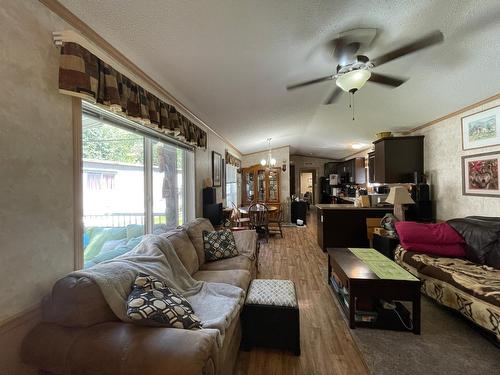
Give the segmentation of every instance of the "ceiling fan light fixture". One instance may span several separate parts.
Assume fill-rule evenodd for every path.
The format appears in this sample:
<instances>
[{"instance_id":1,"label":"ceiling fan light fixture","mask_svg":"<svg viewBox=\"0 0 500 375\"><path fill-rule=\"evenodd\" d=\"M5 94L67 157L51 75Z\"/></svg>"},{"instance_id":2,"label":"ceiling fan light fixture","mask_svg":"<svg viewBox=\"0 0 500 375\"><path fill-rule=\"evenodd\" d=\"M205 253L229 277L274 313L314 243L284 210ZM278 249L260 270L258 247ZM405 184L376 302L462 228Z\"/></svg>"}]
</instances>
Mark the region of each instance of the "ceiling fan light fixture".
<instances>
[{"instance_id":1,"label":"ceiling fan light fixture","mask_svg":"<svg viewBox=\"0 0 500 375\"><path fill-rule=\"evenodd\" d=\"M366 69L360 69L356 70L353 70L339 76L336 81L336 85L346 92L354 92L360 89L369 79L371 75L370 71Z\"/></svg>"}]
</instances>

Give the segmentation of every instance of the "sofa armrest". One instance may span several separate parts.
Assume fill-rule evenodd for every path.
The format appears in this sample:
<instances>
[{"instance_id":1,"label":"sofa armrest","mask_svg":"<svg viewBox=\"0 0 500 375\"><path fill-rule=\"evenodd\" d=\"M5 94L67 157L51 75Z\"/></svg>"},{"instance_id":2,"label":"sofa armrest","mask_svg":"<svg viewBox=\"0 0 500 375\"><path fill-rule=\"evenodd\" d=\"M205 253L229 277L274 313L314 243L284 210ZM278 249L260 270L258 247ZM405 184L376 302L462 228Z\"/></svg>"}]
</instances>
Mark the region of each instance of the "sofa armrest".
<instances>
[{"instance_id":1,"label":"sofa armrest","mask_svg":"<svg viewBox=\"0 0 500 375\"><path fill-rule=\"evenodd\" d=\"M240 231L235 231L231 233L233 233L237 249L239 253L247 256L252 259L255 259L257 248L257 234L255 230L244 230Z\"/></svg>"},{"instance_id":2,"label":"sofa armrest","mask_svg":"<svg viewBox=\"0 0 500 375\"><path fill-rule=\"evenodd\" d=\"M178 374L189 375L210 375L216 373L218 349L214 330L188 330L158 327L150 327L121 323L109 322L85 328L70 328L50 323L40 323L24 339L21 352L23 361L40 369L57 373L117 375L129 375L142 373L152 375Z\"/></svg>"}]
</instances>

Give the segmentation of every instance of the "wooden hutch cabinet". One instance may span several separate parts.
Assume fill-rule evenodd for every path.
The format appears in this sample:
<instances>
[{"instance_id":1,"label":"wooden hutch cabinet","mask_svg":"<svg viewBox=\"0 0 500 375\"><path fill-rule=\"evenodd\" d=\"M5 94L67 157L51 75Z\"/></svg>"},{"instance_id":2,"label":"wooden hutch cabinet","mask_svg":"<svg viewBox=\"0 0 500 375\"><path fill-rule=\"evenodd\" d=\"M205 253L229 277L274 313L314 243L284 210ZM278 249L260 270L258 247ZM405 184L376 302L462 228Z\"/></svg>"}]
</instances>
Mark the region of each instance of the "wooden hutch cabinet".
<instances>
[{"instance_id":1,"label":"wooden hutch cabinet","mask_svg":"<svg viewBox=\"0 0 500 375\"><path fill-rule=\"evenodd\" d=\"M242 205L249 205L253 202L258 202L273 205L280 203L280 180L281 168L267 168L260 165L242 168L242 183L243 187L242 198Z\"/></svg>"}]
</instances>

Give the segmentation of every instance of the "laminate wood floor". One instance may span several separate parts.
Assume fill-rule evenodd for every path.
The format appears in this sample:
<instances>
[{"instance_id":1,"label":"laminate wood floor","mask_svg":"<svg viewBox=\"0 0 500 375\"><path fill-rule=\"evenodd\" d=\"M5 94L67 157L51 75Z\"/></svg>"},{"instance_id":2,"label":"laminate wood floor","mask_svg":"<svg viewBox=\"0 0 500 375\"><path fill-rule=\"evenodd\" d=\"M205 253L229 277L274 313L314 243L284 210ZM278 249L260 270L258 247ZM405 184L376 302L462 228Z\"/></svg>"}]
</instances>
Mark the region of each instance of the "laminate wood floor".
<instances>
[{"instance_id":1,"label":"laminate wood floor","mask_svg":"<svg viewBox=\"0 0 500 375\"><path fill-rule=\"evenodd\" d=\"M301 356L296 358L291 352L262 348L255 348L248 352L240 351L236 366L235 373L239 375L248 374L298 375L329 374L369 374L366 366L352 338L347 325L333 298L326 280L327 268L327 258L318 245L316 239L315 211L308 216L308 227L284 227L284 239L273 235L268 244L261 243L258 278L281 279L290 279L294 281L297 289L300 312L301 346Z\"/></svg>"}]
</instances>

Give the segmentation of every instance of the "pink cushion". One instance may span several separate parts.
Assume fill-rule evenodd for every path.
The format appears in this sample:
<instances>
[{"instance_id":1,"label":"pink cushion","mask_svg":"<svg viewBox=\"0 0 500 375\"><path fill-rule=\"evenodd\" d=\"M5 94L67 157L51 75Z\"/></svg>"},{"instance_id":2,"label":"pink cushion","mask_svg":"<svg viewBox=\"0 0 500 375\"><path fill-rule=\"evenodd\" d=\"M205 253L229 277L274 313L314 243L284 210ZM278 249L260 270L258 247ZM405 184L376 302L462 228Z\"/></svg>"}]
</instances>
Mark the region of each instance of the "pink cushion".
<instances>
[{"instance_id":1,"label":"pink cushion","mask_svg":"<svg viewBox=\"0 0 500 375\"><path fill-rule=\"evenodd\" d=\"M465 241L451 226L446 223L431 224L427 224L412 222L395 222L396 230L400 239L400 243L406 250L448 257L465 257Z\"/></svg>"}]
</instances>

